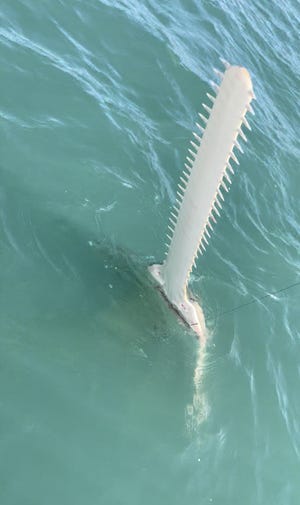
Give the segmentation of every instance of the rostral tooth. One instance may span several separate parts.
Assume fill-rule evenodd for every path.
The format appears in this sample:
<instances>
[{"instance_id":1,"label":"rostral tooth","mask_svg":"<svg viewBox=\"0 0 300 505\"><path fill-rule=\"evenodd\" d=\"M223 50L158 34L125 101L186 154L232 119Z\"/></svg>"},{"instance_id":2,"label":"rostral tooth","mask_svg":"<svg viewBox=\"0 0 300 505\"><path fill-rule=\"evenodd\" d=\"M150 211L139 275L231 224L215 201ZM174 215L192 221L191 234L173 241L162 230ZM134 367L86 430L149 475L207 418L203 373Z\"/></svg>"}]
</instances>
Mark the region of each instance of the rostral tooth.
<instances>
[{"instance_id":1,"label":"rostral tooth","mask_svg":"<svg viewBox=\"0 0 300 505\"><path fill-rule=\"evenodd\" d=\"M215 97L214 97L209 93L207 91L206 95L209 99L210 100L213 102L215 101Z\"/></svg>"},{"instance_id":2,"label":"rostral tooth","mask_svg":"<svg viewBox=\"0 0 300 505\"><path fill-rule=\"evenodd\" d=\"M220 60L224 66L226 70L230 67L230 65L224 58L220 57Z\"/></svg>"},{"instance_id":3,"label":"rostral tooth","mask_svg":"<svg viewBox=\"0 0 300 505\"><path fill-rule=\"evenodd\" d=\"M230 155L231 157L235 162L235 163L239 165L239 162L237 158L233 152L232 150Z\"/></svg>"},{"instance_id":4,"label":"rostral tooth","mask_svg":"<svg viewBox=\"0 0 300 505\"><path fill-rule=\"evenodd\" d=\"M247 128L250 130L251 130L251 127L247 120L245 116L244 116L242 120L243 123L246 127Z\"/></svg>"},{"instance_id":5,"label":"rostral tooth","mask_svg":"<svg viewBox=\"0 0 300 505\"><path fill-rule=\"evenodd\" d=\"M238 130L238 132L239 134L245 142L247 142L247 138L245 134L244 133L240 127Z\"/></svg>"},{"instance_id":6,"label":"rostral tooth","mask_svg":"<svg viewBox=\"0 0 300 505\"><path fill-rule=\"evenodd\" d=\"M223 79L224 74L222 74L224 73L215 68L213 68L214 73L221 79Z\"/></svg>"},{"instance_id":7,"label":"rostral tooth","mask_svg":"<svg viewBox=\"0 0 300 505\"><path fill-rule=\"evenodd\" d=\"M212 109L210 107L204 103L202 105L205 110L209 113L210 113Z\"/></svg>"},{"instance_id":8,"label":"rostral tooth","mask_svg":"<svg viewBox=\"0 0 300 505\"><path fill-rule=\"evenodd\" d=\"M234 141L234 144L241 153L245 153L244 152L240 144L237 139Z\"/></svg>"},{"instance_id":9,"label":"rostral tooth","mask_svg":"<svg viewBox=\"0 0 300 505\"><path fill-rule=\"evenodd\" d=\"M200 137L197 133L193 132L192 132L194 137L195 137L195 138L199 143L200 145L201 139Z\"/></svg>"},{"instance_id":10,"label":"rostral tooth","mask_svg":"<svg viewBox=\"0 0 300 505\"><path fill-rule=\"evenodd\" d=\"M198 123L197 122L195 123L196 125L203 134L205 130L199 123Z\"/></svg>"},{"instance_id":11,"label":"rostral tooth","mask_svg":"<svg viewBox=\"0 0 300 505\"><path fill-rule=\"evenodd\" d=\"M208 118L206 118L203 114L199 112L198 114L201 119L202 119L205 124L208 122Z\"/></svg>"},{"instance_id":12,"label":"rostral tooth","mask_svg":"<svg viewBox=\"0 0 300 505\"><path fill-rule=\"evenodd\" d=\"M195 149L197 151L199 146L193 141L191 140L190 142L191 144Z\"/></svg>"},{"instance_id":13,"label":"rostral tooth","mask_svg":"<svg viewBox=\"0 0 300 505\"><path fill-rule=\"evenodd\" d=\"M217 93L218 93L220 87L213 81L211 79L209 82L213 90Z\"/></svg>"}]
</instances>

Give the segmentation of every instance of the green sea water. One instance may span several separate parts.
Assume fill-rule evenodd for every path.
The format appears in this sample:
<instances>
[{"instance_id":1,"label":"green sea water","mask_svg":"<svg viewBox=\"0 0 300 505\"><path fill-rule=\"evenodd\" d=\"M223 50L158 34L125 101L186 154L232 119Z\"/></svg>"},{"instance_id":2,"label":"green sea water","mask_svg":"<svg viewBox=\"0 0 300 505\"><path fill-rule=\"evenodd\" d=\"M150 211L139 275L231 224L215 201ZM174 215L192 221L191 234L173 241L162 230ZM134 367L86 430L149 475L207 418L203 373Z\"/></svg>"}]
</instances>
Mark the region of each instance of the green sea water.
<instances>
[{"instance_id":1,"label":"green sea water","mask_svg":"<svg viewBox=\"0 0 300 505\"><path fill-rule=\"evenodd\" d=\"M0 5L0 61L1 65L0 136L0 505L296 505L300 504L300 286L277 292L300 281L299 243L300 239L299 107L300 87L299 32L300 6L298 0L232 0L40 0L3 0ZM213 67L221 68L219 57L249 68L257 99L248 139L222 213L207 250L192 274L191 288L204 310L210 334L205 349L199 347L193 333L183 326L155 290L147 274L147 265L163 260L167 222L194 125L214 76Z\"/></svg>"}]
</instances>

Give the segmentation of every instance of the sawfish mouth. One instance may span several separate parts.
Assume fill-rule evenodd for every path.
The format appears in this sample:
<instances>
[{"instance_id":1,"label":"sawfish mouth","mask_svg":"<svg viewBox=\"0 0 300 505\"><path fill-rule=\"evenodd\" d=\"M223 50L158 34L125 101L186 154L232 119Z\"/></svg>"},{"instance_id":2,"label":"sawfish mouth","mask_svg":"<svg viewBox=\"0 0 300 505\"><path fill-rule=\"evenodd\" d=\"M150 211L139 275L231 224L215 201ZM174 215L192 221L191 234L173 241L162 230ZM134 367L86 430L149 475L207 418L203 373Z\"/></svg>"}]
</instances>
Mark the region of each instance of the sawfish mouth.
<instances>
[{"instance_id":1,"label":"sawfish mouth","mask_svg":"<svg viewBox=\"0 0 300 505\"><path fill-rule=\"evenodd\" d=\"M184 325L188 328L193 330L195 338L203 343L206 341L206 329L204 313L200 305L191 293L187 293L179 304L172 303L165 292L163 284L160 279L157 278L157 274L163 265L151 264L153 265L149 265L148 270L152 277L152 281L154 280L156 288L168 305Z\"/></svg>"}]
</instances>

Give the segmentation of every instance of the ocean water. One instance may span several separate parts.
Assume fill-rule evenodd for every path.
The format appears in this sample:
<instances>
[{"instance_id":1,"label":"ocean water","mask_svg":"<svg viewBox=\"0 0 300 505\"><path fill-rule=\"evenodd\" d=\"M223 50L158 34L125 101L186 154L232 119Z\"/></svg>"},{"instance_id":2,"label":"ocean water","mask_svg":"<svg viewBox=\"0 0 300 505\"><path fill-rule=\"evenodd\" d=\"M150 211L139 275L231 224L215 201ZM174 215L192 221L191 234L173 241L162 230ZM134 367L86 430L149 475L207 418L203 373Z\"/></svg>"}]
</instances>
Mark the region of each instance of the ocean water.
<instances>
[{"instance_id":1,"label":"ocean water","mask_svg":"<svg viewBox=\"0 0 300 505\"><path fill-rule=\"evenodd\" d=\"M299 187L299 125L300 72L299 53L300 7L298 1L150 0L9 0L0 4L0 51L1 73L0 130L0 505L195 505L295 505L300 503L300 332ZM204 309L210 336L204 349L200 347L192 332L182 325L164 302L147 276L147 264L163 260L167 221L197 115L214 78L213 67L221 68L220 57L249 68L257 97L247 144L210 244L192 276L191 287Z\"/></svg>"}]
</instances>

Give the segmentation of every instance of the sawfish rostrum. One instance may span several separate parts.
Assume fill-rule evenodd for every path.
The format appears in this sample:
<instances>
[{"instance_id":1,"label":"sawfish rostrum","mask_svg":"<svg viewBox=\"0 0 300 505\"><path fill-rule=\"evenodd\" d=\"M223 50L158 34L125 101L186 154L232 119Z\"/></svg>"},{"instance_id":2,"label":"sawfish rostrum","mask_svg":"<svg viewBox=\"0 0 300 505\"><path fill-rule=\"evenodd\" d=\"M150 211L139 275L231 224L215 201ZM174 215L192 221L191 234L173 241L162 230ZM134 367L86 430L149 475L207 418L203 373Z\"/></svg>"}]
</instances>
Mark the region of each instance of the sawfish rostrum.
<instances>
[{"instance_id":1,"label":"sawfish rostrum","mask_svg":"<svg viewBox=\"0 0 300 505\"><path fill-rule=\"evenodd\" d=\"M215 70L221 84L211 83L214 94L207 93L210 104L203 103L203 112L199 113L200 123L195 123L198 131L193 133L193 139L187 155L185 166L178 185L176 203L171 213L168 226L166 258L162 264L151 265L149 269L165 297L184 321L201 337L205 331L205 324L203 312L199 304L188 296L187 288L190 275L198 256L204 253L208 245L212 230L220 214L225 195L229 190L234 172L232 164L240 165L234 150L243 151L238 139L240 137L245 141L246 137L242 127L251 128L245 114L252 112L251 101L255 98L251 78L246 68L231 65L222 59L225 69L225 73Z\"/></svg>"}]
</instances>

